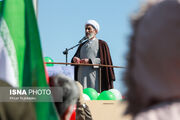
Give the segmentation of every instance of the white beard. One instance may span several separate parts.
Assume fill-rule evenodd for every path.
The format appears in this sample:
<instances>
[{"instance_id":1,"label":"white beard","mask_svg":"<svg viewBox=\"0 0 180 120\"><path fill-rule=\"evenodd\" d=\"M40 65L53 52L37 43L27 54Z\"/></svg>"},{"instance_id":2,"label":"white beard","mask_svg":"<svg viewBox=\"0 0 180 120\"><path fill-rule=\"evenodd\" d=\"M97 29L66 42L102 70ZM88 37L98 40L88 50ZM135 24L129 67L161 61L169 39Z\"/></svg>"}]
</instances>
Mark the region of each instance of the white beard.
<instances>
[{"instance_id":1,"label":"white beard","mask_svg":"<svg viewBox=\"0 0 180 120\"><path fill-rule=\"evenodd\" d=\"M94 33L90 33L88 37L88 39L92 39L95 35Z\"/></svg>"}]
</instances>

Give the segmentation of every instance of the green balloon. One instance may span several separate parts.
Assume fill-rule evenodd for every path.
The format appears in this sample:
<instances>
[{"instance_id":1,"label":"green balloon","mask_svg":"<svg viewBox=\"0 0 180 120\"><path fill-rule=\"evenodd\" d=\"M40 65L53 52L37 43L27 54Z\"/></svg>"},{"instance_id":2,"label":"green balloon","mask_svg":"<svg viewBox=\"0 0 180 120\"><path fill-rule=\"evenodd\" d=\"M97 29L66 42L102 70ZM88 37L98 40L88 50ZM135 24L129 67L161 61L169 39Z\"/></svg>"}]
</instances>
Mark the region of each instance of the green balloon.
<instances>
[{"instance_id":1,"label":"green balloon","mask_svg":"<svg viewBox=\"0 0 180 120\"><path fill-rule=\"evenodd\" d=\"M44 57L44 61L47 62L54 62L52 61L54 60L49 57ZM54 66L54 64L46 64L46 66Z\"/></svg>"},{"instance_id":2,"label":"green balloon","mask_svg":"<svg viewBox=\"0 0 180 120\"><path fill-rule=\"evenodd\" d=\"M83 93L89 96L91 100L96 100L98 96L98 94L96 90L92 88L85 88L83 91Z\"/></svg>"},{"instance_id":3,"label":"green balloon","mask_svg":"<svg viewBox=\"0 0 180 120\"><path fill-rule=\"evenodd\" d=\"M98 96L97 100L116 100L116 98L114 94L112 92L108 91L104 91Z\"/></svg>"}]
</instances>

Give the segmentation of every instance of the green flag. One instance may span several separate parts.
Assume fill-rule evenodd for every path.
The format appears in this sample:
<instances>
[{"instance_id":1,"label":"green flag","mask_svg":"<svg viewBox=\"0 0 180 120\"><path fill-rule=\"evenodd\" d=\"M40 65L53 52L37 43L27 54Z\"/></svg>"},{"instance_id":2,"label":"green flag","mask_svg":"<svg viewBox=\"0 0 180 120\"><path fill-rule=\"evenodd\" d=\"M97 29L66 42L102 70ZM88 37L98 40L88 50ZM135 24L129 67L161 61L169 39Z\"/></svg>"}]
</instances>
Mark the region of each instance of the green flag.
<instances>
[{"instance_id":1,"label":"green flag","mask_svg":"<svg viewBox=\"0 0 180 120\"><path fill-rule=\"evenodd\" d=\"M36 18L33 7L32 0L4 0L1 15L2 13L0 24L0 79L4 80L10 84L15 87L33 86L42 87L46 87L48 86L46 82L42 53L41 49L40 38ZM54 105L50 102L36 102L35 105L37 117L38 120L58 120L57 113L54 108Z\"/></svg>"},{"instance_id":2,"label":"green flag","mask_svg":"<svg viewBox=\"0 0 180 120\"><path fill-rule=\"evenodd\" d=\"M3 1L0 1L0 14L1 16L2 9Z\"/></svg>"}]
</instances>

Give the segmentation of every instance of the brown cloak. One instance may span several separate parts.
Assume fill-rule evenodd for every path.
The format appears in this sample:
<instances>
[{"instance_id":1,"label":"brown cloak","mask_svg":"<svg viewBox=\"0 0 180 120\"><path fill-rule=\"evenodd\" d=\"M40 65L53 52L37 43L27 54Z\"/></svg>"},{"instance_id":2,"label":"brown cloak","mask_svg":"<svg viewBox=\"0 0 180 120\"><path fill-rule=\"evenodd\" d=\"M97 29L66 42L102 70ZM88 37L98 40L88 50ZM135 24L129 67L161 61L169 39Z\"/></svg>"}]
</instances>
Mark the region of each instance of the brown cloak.
<instances>
[{"instance_id":1,"label":"brown cloak","mask_svg":"<svg viewBox=\"0 0 180 120\"><path fill-rule=\"evenodd\" d=\"M101 70L101 91L108 90L108 89L112 89L113 87L113 81L115 81L114 69L109 67L102 67ZM106 65L113 65L110 54L109 48L106 42L102 40L99 40L99 49L101 64ZM81 47L87 42L85 42L81 44L78 48L74 56L72 57L78 57L79 59L80 55L80 51ZM78 76L77 78L78 73L77 75L78 70L78 66L75 66L75 80L77 81ZM73 62L73 60L70 61Z\"/></svg>"}]
</instances>

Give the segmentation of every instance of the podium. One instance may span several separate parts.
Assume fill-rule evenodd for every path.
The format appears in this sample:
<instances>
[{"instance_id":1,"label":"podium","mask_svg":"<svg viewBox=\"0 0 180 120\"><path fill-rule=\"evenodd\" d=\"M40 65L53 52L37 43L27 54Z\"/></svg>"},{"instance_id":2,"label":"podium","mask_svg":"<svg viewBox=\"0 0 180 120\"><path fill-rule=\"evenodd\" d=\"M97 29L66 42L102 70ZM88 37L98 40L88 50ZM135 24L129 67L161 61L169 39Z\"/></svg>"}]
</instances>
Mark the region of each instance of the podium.
<instances>
[{"instance_id":1,"label":"podium","mask_svg":"<svg viewBox=\"0 0 180 120\"><path fill-rule=\"evenodd\" d=\"M101 68L104 67L120 68L124 68L126 67L116 66L109 65L95 64L90 64L76 63L69 63L55 62L45 62L45 64L55 64L62 65L66 65L66 66L63 66L66 67L67 66L68 67L67 65L76 66L90 66L88 67L94 66L98 66L99 68L99 82L98 80L99 84L99 92L101 92L101 81L102 83L101 78ZM72 77L73 76L75 75L73 74L74 75L70 74L72 75L68 74L69 78L71 75L71 78L74 79L74 77ZM72 74L72 72L74 70L70 70ZM50 68L51 67L47 68L50 69ZM70 68L73 69L73 67Z\"/></svg>"},{"instance_id":2,"label":"podium","mask_svg":"<svg viewBox=\"0 0 180 120\"><path fill-rule=\"evenodd\" d=\"M89 101L85 101L85 102L88 106L91 112L93 120L132 120L132 116L130 115L124 115L125 112L127 108L128 103L124 101L124 102L116 100L93 100Z\"/></svg>"}]
</instances>

